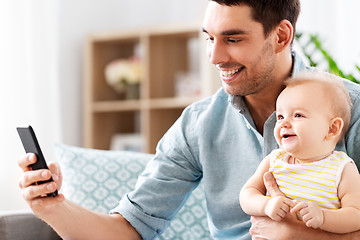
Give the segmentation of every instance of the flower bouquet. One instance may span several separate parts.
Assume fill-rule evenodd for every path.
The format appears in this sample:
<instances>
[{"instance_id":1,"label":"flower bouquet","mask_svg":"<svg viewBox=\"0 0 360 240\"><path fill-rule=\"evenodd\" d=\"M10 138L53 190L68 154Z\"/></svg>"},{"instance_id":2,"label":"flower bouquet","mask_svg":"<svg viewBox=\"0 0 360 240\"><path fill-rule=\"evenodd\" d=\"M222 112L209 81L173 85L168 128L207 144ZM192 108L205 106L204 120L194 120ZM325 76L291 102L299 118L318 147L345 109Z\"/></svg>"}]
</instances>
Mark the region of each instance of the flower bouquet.
<instances>
[{"instance_id":1,"label":"flower bouquet","mask_svg":"<svg viewBox=\"0 0 360 240\"><path fill-rule=\"evenodd\" d=\"M127 99L139 99L139 90L140 82L143 76L143 71L141 62L139 58L135 57L131 57L128 59L118 59L111 62L105 67L105 77L107 82L116 92L121 93L125 93Z\"/></svg>"}]
</instances>

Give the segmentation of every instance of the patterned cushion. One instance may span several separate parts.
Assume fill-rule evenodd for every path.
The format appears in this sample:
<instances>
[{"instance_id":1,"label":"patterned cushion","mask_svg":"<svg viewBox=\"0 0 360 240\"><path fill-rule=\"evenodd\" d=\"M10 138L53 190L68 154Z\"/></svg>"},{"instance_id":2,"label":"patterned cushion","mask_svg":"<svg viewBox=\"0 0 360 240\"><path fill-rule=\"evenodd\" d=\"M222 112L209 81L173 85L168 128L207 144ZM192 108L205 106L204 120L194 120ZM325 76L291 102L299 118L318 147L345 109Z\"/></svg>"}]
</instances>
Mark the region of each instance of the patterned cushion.
<instances>
[{"instance_id":1,"label":"patterned cushion","mask_svg":"<svg viewBox=\"0 0 360 240\"><path fill-rule=\"evenodd\" d=\"M132 190L135 186L137 178L144 168L146 164L153 156L152 154L141 153L125 151L108 151L82 148L69 146L62 144L55 144L55 151L57 160L61 166L64 178L62 187L64 195L70 200L86 208L103 213L107 213L116 206L124 194ZM158 239L211 239L209 232L207 221L206 206L202 184L193 192L183 207L173 220L170 226Z\"/></svg>"}]
</instances>

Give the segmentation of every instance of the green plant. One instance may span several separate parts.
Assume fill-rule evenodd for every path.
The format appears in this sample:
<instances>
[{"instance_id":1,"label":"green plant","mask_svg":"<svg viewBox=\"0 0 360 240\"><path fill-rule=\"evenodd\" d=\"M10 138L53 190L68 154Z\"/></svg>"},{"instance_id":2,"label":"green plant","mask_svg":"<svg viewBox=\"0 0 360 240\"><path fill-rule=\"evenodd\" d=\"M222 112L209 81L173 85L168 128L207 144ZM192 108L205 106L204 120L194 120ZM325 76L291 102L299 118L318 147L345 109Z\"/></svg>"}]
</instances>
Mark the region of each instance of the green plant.
<instances>
[{"instance_id":1,"label":"green plant","mask_svg":"<svg viewBox=\"0 0 360 240\"><path fill-rule=\"evenodd\" d=\"M339 67L335 60L331 56L328 51L324 49L318 35L316 34L311 34L297 33L295 37L305 56L309 61L310 66L316 67L320 64L321 60L315 60L315 55L320 53L322 57L322 60L326 62L327 66L326 71L347 79L359 84L360 83L360 79L356 78L353 74L347 74L342 71ZM360 65L355 65L356 70L360 73Z\"/></svg>"}]
</instances>

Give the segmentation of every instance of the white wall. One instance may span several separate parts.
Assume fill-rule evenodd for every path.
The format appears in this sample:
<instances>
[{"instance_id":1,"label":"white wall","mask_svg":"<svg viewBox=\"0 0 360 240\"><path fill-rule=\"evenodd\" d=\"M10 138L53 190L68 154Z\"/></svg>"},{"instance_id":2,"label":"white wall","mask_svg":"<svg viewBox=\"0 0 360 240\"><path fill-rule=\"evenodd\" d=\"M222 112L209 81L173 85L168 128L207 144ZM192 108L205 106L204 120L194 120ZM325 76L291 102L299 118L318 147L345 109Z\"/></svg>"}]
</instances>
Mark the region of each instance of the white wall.
<instances>
[{"instance_id":1,"label":"white wall","mask_svg":"<svg viewBox=\"0 0 360 240\"><path fill-rule=\"evenodd\" d=\"M21 197L18 187L18 182L21 172L17 165L17 159L24 151L15 130L16 126L30 124L34 127L46 158L50 161L54 160L52 148L53 142L60 141L68 144L82 146L82 72L83 42L86 35L95 32L137 28L182 22L200 21L208 0L171 0L138 1L116 0L39 0L35 1L21 0L13 0L8 2L0 1L0 67L0 161L1 165L0 170L0 211L29 208Z\"/></svg>"},{"instance_id":2,"label":"white wall","mask_svg":"<svg viewBox=\"0 0 360 240\"><path fill-rule=\"evenodd\" d=\"M120 31L123 29L136 28L141 29L146 27L185 22L197 21L201 22L205 8L207 4L208 0L155 0L151 1L145 0L132 1L106 0L93 0L90 5L88 0L60 0L60 44L59 73L61 84L62 108L63 118L62 116L63 140L68 144L77 145L81 145L82 141L82 104L81 100L82 94L82 61L83 53L82 44L86 35L94 32L111 31Z\"/></svg>"},{"instance_id":3,"label":"white wall","mask_svg":"<svg viewBox=\"0 0 360 240\"><path fill-rule=\"evenodd\" d=\"M30 123L35 126L46 156L51 160L52 156L51 146L53 141L61 141L67 144L82 146L82 72L83 42L85 35L95 32L133 28L140 28L159 25L195 21L201 21L208 0L140 0L136 1L120 0L39 0L35 1L21 0L11 0L25 4L33 4L42 2L45 6L34 8L34 16L41 16L48 21L41 21L37 18L35 27L27 30L33 32L23 36L33 36L31 43L25 44L29 39L19 37L16 41L3 42L5 37L0 38L1 56L7 51L8 44L17 44L16 53L7 53L14 58L1 60L1 66L7 66L8 62L16 63L15 67L1 70L7 71L8 77L0 71L0 109L2 114L0 122L7 122L8 124L0 124L0 151L1 155L0 182L0 210L27 208L20 195L17 185L17 179L21 175L16 163L18 155L24 153L14 128L19 124ZM358 42L360 38L358 10L360 6L360 2L353 0L302 0L302 11L298 24L298 30L305 31L318 32L325 41L325 45L344 66L351 69L354 62L360 63L360 46ZM22 4L18 6L13 17L20 17ZM34 97L32 90L37 88L42 98ZM8 22L0 18L1 29ZM32 62L31 57L35 57L36 61ZM25 60L29 61L27 65L23 64ZM8 12L10 19L13 13ZM28 109L36 109L30 113ZM8 28L10 32L16 30ZM25 70L21 66L28 66Z\"/></svg>"},{"instance_id":4,"label":"white wall","mask_svg":"<svg viewBox=\"0 0 360 240\"><path fill-rule=\"evenodd\" d=\"M324 46L339 64L342 69L349 73L354 73L354 64L360 64L360 46L359 42L360 38L360 30L359 32L360 20L359 12L360 6L360 1L352 0L301 0L302 10L298 22L297 30L303 32L318 33L321 40ZM356 71L356 75L360 78L360 74Z\"/></svg>"},{"instance_id":5,"label":"white wall","mask_svg":"<svg viewBox=\"0 0 360 240\"><path fill-rule=\"evenodd\" d=\"M59 2L60 6L59 20L60 24L60 42L59 75L61 83L61 95L62 113L63 141L68 144L81 145L82 141L82 104L81 100L82 92L82 45L85 35L94 32L137 28L182 22L201 21L208 0L156 0L152 1L144 0L139 0L135 3L131 1L107 0L93 0L90 5L88 0L63 0ZM360 39L360 32L353 26L360 26L360 20L355 9L360 9L360 2L355 0L301 0L302 8L297 27L299 31L319 33L326 47L345 69L354 69L353 64L357 61L360 65L360 48L356 39Z\"/></svg>"},{"instance_id":6,"label":"white wall","mask_svg":"<svg viewBox=\"0 0 360 240\"><path fill-rule=\"evenodd\" d=\"M59 117L58 107L57 76L57 49L56 38L57 34L56 1L40 0L33 2L26 0L0 1L0 29L1 33L0 42L0 138L0 189L1 193L0 202L0 210L7 210L25 208L25 201L21 198L18 186L18 179L21 172L17 164L18 157L24 153L21 143L16 131L16 126L23 126L31 124L35 129L45 155L51 157L52 153L52 142L56 139L60 139L60 130L57 126Z\"/></svg>"}]
</instances>

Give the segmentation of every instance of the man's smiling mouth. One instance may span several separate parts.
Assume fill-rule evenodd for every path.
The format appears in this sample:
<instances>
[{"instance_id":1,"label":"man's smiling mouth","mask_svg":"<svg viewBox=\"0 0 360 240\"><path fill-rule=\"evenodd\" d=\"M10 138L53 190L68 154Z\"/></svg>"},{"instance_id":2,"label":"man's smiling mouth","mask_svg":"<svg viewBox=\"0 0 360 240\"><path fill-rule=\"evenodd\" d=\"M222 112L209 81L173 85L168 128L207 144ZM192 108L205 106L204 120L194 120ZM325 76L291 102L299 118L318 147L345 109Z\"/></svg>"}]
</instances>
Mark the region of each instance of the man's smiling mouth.
<instances>
[{"instance_id":1,"label":"man's smiling mouth","mask_svg":"<svg viewBox=\"0 0 360 240\"><path fill-rule=\"evenodd\" d=\"M226 77L230 77L234 75L244 69L246 67L239 67L241 68L230 70L220 70L220 72L221 76Z\"/></svg>"}]
</instances>

